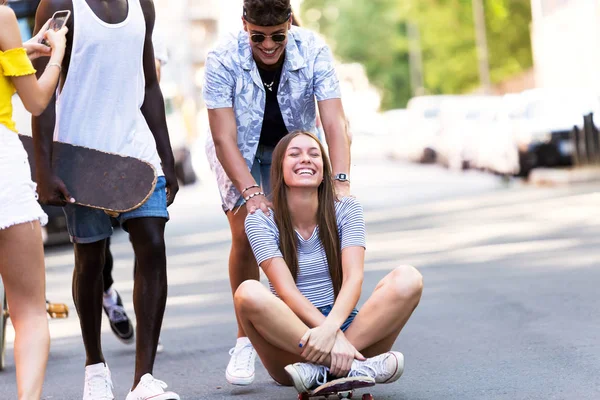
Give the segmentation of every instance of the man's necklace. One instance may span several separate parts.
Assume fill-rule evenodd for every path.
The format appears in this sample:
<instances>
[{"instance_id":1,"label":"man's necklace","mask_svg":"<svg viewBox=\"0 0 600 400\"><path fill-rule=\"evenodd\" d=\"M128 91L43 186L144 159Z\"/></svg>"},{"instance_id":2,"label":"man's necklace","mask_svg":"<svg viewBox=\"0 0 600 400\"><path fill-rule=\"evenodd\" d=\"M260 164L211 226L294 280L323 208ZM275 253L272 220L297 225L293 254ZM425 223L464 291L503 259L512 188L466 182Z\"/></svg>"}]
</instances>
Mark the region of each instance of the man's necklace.
<instances>
[{"instance_id":1,"label":"man's necklace","mask_svg":"<svg viewBox=\"0 0 600 400\"><path fill-rule=\"evenodd\" d=\"M264 85L266 89L267 89L272 92L273 90L273 86L275 82L275 77L272 82L268 84L268 83L263 82Z\"/></svg>"}]
</instances>

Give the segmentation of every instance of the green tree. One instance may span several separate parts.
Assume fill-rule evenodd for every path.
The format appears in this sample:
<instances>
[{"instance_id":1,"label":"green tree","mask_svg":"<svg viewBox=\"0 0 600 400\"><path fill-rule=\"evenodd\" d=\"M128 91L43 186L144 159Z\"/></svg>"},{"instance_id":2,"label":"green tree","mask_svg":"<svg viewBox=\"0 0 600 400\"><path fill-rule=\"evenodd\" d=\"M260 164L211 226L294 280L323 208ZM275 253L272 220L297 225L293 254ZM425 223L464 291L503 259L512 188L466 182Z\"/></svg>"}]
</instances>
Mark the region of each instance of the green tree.
<instances>
[{"instance_id":1,"label":"green tree","mask_svg":"<svg viewBox=\"0 0 600 400\"><path fill-rule=\"evenodd\" d=\"M472 6L472 0L373 0L365 1L343 0L304 0L302 7L303 19L308 27L317 30L328 39L336 55L344 62L359 62L365 66L370 81L383 92L382 108L386 109L404 106L411 95L408 60L408 41L405 27L408 20L419 26L425 90L433 94L460 93L472 91L479 86L478 67ZM495 84L532 67L532 59L529 28L531 20L530 0L484 0L491 79Z\"/></svg>"},{"instance_id":2,"label":"green tree","mask_svg":"<svg viewBox=\"0 0 600 400\"><path fill-rule=\"evenodd\" d=\"M382 108L386 109L404 106L410 95L410 86L407 45L404 22L397 10L397 0L374 0L364 1L342 0L304 0L302 7L302 19L309 28L316 29L327 38L337 56L344 62L358 62L364 66L370 81L382 91Z\"/></svg>"}]
</instances>

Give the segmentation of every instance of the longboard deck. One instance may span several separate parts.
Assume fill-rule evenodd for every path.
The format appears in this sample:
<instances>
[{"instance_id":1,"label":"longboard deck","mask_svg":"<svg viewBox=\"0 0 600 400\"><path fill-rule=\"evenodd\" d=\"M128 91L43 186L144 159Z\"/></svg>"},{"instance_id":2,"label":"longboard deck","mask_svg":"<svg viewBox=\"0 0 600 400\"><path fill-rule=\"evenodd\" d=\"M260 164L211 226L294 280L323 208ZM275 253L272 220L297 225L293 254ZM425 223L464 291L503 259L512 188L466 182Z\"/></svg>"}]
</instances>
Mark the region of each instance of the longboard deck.
<instances>
[{"instance_id":1,"label":"longboard deck","mask_svg":"<svg viewBox=\"0 0 600 400\"><path fill-rule=\"evenodd\" d=\"M309 392L301 393L298 395L298 399L305 400L315 398L326 398L330 396L337 396L340 398L351 398L352 395L355 389L370 387L376 384L373 378L365 376L360 376L358 377L349 377L337 379L326 383ZM363 398L372 398L371 394L365 394Z\"/></svg>"},{"instance_id":2,"label":"longboard deck","mask_svg":"<svg viewBox=\"0 0 600 400\"><path fill-rule=\"evenodd\" d=\"M157 180L156 171L150 163L131 157L108 153L84 147L54 141L52 162L54 173L61 178L78 205L104 210L113 213L121 213L130 211L142 205L153 193ZM32 136L19 135L24 147L28 154L33 179L35 177L35 161Z\"/></svg>"}]
</instances>

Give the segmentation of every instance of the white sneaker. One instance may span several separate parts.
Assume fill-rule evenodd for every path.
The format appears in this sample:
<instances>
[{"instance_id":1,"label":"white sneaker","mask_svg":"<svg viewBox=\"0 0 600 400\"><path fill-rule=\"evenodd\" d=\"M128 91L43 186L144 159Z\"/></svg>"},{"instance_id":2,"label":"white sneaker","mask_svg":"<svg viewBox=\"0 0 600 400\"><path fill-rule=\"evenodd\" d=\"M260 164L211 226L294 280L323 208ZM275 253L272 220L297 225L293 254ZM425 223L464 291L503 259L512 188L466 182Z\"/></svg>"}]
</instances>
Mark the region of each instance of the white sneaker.
<instances>
[{"instance_id":1,"label":"white sneaker","mask_svg":"<svg viewBox=\"0 0 600 400\"><path fill-rule=\"evenodd\" d=\"M350 377L357 376L368 376L374 379L378 383L390 383L399 379L403 373L404 367L404 357L402 353L393 351L391 351L375 357L370 358L365 361L354 360L349 375Z\"/></svg>"},{"instance_id":2,"label":"white sneaker","mask_svg":"<svg viewBox=\"0 0 600 400\"><path fill-rule=\"evenodd\" d=\"M299 393L307 392L327 382L327 368L323 366L309 363L296 363L285 366L285 370L293 381L294 386Z\"/></svg>"},{"instance_id":3,"label":"white sneaker","mask_svg":"<svg viewBox=\"0 0 600 400\"><path fill-rule=\"evenodd\" d=\"M256 352L248 338L238 338L236 347L231 349L229 353L231 357L226 370L226 378L229 383L235 385L249 385L255 380L255 368Z\"/></svg>"},{"instance_id":4,"label":"white sneaker","mask_svg":"<svg viewBox=\"0 0 600 400\"><path fill-rule=\"evenodd\" d=\"M98 364L90 365L85 367L85 378L83 400L113 400L114 398L112 391L113 386L109 369L103 362Z\"/></svg>"},{"instance_id":5,"label":"white sneaker","mask_svg":"<svg viewBox=\"0 0 600 400\"><path fill-rule=\"evenodd\" d=\"M151 374L147 373L141 379L136 388L127 395L126 400L180 400L180 396L173 392L165 392L167 385L165 382L155 379Z\"/></svg>"}]
</instances>

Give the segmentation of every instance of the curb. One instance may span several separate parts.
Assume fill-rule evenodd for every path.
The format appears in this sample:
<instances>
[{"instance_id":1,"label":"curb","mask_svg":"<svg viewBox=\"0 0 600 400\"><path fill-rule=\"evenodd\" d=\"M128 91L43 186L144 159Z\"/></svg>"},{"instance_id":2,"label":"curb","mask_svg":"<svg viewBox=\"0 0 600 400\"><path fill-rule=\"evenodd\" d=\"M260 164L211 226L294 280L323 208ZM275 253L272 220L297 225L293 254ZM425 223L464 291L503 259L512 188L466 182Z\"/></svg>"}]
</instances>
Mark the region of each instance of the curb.
<instances>
[{"instance_id":1,"label":"curb","mask_svg":"<svg viewBox=\"0 0 600 400\"><path fill-rule=\"evenodd\" d=\"M565 185L590 182L596 182L600 181L600 167L585 167L583 168L557 169L547 168L536 168L531 171L528 179L532 184L539 185Z\"/></svg>"}]
</instances>

